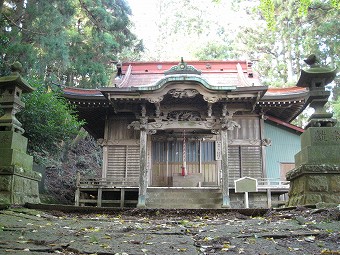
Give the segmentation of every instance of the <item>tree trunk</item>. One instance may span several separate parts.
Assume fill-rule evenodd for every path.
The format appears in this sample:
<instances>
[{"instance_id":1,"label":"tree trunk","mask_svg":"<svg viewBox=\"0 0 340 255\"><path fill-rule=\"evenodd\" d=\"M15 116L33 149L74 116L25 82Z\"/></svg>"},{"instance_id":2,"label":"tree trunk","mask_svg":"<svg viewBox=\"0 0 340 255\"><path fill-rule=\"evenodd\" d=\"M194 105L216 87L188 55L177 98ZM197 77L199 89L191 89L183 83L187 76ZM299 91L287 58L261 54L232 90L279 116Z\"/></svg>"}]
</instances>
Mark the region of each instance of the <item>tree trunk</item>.
<instances>
[{"instance_id":1,"label":"tree trunk","mask_svg":"<svg viewBox=\"0 0 340 255\"><path fill-rule=\"evenodd\" d=\"M4 0L0 0L0 13L1 13L4 2Z\"/></svg>"},{"instance_id":2,"label":"tree trunk","mask_svg":"<svg viewBox=\"0 0 340 255\"><path fill-rule=\"evenodd\" d=\"M292 47L288 46L287 49L288 47L286 54L287 73L287 82L292 82L294 81L293 64L292 56L290 48Z\"/></svg>"}]
</instances>

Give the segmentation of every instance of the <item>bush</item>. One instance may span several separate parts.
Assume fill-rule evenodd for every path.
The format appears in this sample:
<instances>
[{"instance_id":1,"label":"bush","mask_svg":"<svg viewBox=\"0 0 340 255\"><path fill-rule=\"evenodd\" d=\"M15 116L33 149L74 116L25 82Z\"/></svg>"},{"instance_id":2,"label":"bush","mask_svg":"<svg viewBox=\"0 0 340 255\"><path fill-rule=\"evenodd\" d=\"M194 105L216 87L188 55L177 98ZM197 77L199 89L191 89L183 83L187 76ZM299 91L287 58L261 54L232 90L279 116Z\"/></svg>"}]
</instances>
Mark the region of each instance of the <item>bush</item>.
<instances>
[{"instance_id":1,"label":"bush","mask_svg":"<svg viewBox=\"0 0 340 255\"><path fill-rule=\"evenodd\" d=\"M59 91L47 91L44 86L41 86L32 93L24 95L23 100L25 104L25 108L18 115L18 120L22 123L25 130L25 136L29 139L28 148L29 153L34 156L35 162L41 164L45 164L44 160L48 157L53 157L62 152L62 143L67 143L74 137L75 137L84 123L78 120L74 110L61 95Z\"/></svg>"}]
</instances>

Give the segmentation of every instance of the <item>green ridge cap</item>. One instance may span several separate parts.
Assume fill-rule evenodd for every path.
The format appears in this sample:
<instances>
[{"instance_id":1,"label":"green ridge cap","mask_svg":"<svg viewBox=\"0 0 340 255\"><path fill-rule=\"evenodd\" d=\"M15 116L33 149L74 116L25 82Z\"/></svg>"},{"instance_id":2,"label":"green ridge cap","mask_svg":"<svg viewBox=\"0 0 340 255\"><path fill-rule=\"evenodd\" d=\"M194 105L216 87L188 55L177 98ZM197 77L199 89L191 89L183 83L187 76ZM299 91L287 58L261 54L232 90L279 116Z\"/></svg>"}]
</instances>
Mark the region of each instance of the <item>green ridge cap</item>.
<instances>
[{"instance_id":1,"label":"green ridge cap","mask_svg":"<svg viewBox=\"0 0 340 255\"><path fill-rule=\"evenodd\" d=\"M209 84L206 80L199 76L195 75L172 75L163 78L151 86L140 87L136 88L138 90L143 91L141 90L146 90L150 91L159 89L160 88L165 84L170 82L183 81L195 81L202 84L202 85L208 89L213 90L226 90L224 91L236 90L237 86L213 86Z\"/></svg>"}]
</instances>

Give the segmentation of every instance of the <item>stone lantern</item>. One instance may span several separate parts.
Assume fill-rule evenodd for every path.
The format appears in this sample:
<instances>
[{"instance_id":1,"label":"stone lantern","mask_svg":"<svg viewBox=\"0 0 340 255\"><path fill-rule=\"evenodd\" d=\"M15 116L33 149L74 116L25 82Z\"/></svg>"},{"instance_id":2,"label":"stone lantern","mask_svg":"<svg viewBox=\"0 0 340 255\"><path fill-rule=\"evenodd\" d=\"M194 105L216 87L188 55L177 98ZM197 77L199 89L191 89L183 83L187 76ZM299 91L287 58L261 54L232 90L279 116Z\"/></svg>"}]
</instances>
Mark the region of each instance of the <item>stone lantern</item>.
<instances>
[{"instance_id":1,"label":"stone lantern","mask_svg":"<svg viewBox=\"0 0 340 255\"><path fill-rule=\"evenodd\" d=\"M23 80L20 74L22 67L20 63L16 61L11 67L12 72L9 76L1 77L0 80L0 104L5 113L0 119L0 131L12 131L17 132L23 134L25 131L21 128L21 124L16 118L15 114L21 110L25 105L21 100L22 94L32 92L33 88L29 86L25 80Z\"/></svg>"},{"instance_id":2,"label":"stone lantern","mask_svg":"<svg viewBox=\"0 0 340 255\"><path fill-rule=\"evenodd\" d=\"M298 87L304 87L309 88L309 106L314 108L315 112L311 116L307 125L306 128L311 127L325 127L323 126L331 127L335 125L336 121L335 119L332 119L333 114L330 112L326 112L325 105L327 102L330 95L330 91L325 91L325 86L332 82L335 77L337 72L336 68L331 68L319 65L316 57L313 53L305 62L311 66L306 69L301 71L301 75L297 84Z\"/></svg>"},{"instance_id":3,"label":"stone lantern","mask_svg":"<svg viewBox=\"0 0 340 255\"><path fill-rule=\"evenodd\" d=\"M330 92L325 90L325 86L333 81L337 72L336 68L325 67L318 65L318 61L314 54L304 61L311 66L308 69L302 70L297 86L309 88L309 100L310 106L316 110L311 116L304 132L301 136L301 149L295 156L295 168L287 173L287 178L290 182L290 186L288 206L292 206L323 203L329 203L340 204L340 159L339 155L340 149L340 128L335 126L337 120L332 118L333 114L326 111L324 107L328 100Z\"/></svg>"},{"instance_id":4,"label":"stone lantern","mask_svg":"<svg viewBox=\"0 0 340 255\"><path fill-rule=\"evenodd\" d=\"M23 204L27 202L36 203L40 202L39 196L38 183L41 179L41 175L33 170L33 157L26 153L27 147L28 139L22 135L24 131L21 124L14 115L24 107L24 104L21 100L22 94L32 92L33 88L29 86L27 82L22 78L20 74L22 67L20 63L16 62L11 67L12 74L0 78L0 106L5 113L0 118L0 204Z\"/></svg>"}]
</instances>

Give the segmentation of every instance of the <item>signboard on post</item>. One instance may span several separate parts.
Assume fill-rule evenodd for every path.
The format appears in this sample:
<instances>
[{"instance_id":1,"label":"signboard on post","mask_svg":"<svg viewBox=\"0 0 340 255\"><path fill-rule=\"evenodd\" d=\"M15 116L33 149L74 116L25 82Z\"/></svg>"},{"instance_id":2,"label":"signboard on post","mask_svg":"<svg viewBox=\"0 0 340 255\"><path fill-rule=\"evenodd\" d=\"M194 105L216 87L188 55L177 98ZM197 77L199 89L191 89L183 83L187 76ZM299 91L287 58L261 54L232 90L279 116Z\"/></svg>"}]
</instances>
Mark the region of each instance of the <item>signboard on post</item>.
<instances>
[{"instance_id":1,"label":"signboard on post","mask_svg":"<svg viewBox=\"0 0 340 255\"><path fill-rule=\"evenodd\" d=\"M253 178L249 177L244 177L239 179L238 179L234 181L235 185L235 191L236 193L245 192L257 192L257 180Z\"/></svg>"},{"instance_id":2,"label":"signboard on post","mask_svg":"<svg viewBox=\"0 0 340 255\"><path fill-rule=\"evenodd\" d=\"M245 208L249 208L249 205L248 192L256 192L258 191L257 184L257 180L253 178L249 177L244 177L234 181L235 185L235 193L239 193L243 192L245 193L244 198L245 196Z\"/></svg>"}]
</instances>

